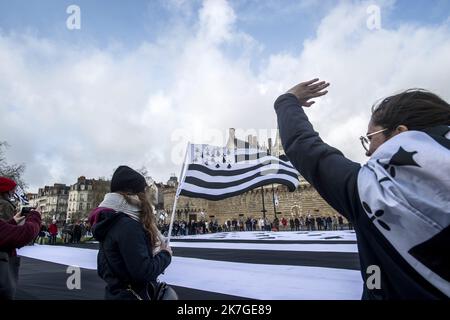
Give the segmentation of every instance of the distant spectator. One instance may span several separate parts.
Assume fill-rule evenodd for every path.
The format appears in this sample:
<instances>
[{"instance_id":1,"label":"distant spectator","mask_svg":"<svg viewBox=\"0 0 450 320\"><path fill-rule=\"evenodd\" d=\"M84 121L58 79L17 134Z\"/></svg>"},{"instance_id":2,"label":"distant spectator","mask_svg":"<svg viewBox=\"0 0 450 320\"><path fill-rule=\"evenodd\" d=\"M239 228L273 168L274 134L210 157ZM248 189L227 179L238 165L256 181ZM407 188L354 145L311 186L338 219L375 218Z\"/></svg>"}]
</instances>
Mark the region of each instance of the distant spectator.
<instances>
[{"instance_id":1,"label":"distant spectator","mask_svg":"<svg viewBox=\"0 0 450 320\"><path fill-rule=\"evenodd\" d=\"M316 103L310 99L326 95L329 83L314 79L295 86L275 101L280 136L286 155L305 180L313 186L327 203L348 220L350 231L355 225L363 288L363 299L384 300L448 300L450 296L449 249L450 239L450 104L432 92L421 89L412 89L380 99L372 108L372 115L367 124L367 133L359 138L365 154L371 158L363 165L346 158L342 152L324 142L309 120L304 110ZM374 288L368 285L375 277L379 285ZM337 109L347 106L341 105L330 112L343 112ZM353 147L358 142L349 140L349 145ZM369 92L374 83L365 85ZM349 84L349 92L355 91ZM362 101L348 101L357 104ZM378 271L372 272L375 265Z\"/></svg>"},{"instance_id":2,"label":"distant spectator","mask_svg":"<svg viewBox=\"0 0 450 320\"><path fill-rule=\"evenodd\" d=\"M348 228L349 230L353 230L353 224L349 219L348 221Z\"/></svg>"},{"instance_id":3,"label":"distant spectator","mask_svg":"<svg viewBox=\"0 0 450 320\"><path fill-rule=\"evenodd\" d=\"M240 218L238 222L239 224L239 231L244 231L244 223L242 218Z\"/></svg>"},{"instance_id":4,"label":"distant spectator","mask_svg":"<svg viewBox=\"0 0 450 320\"><path fill-rule=\"evenodd\" d=\"M264 227L265 231L271 231L271 224L267 218L265 218L264 221Z\"/></svg>"},{"instance_id":5,"label":"distant spectator","mask_svg":"<svg viewBox=\"0 0 450 320\"><path fill-rule=\"evenodd\" d=\"M299 217L295 217L294 221L295 227L295 231L299 231L300 222L298 218Z\"/></svg>"},{"instance_id":6,"label":"distant spectator","mask_svg":"<svg viewBox=\"0 0 450 320\"><path fill-rule=\"evenodd\" d=\"M338 218L339 230L343 230L343 224L344 226L343 218L344 217L340 216Z\"/></svg>"},{"instance_id":7,"label":"distant spectator","mask_svg":"<svg viewBox=\"0 0 450 320\"><path fill-rule=\"evenodd\" d=\"M331 232L332 228L332 218L329 216L326 218L327 230L330 230Z\"/></svg>"},{"instance_id":8,"label":"distant spectator","mask_svg":"<svg viewBox=\"0 0 450 320\"><path fill-rule=\"evenodd\" d=\"M73 241L73 228L74 226L70 219L68 219L64 225L62 230L63 240L64 243L72 243Z\"/></svg>"},{"instance_id":9,"label":"distant spectator","mask_svg":"<svg viewBox=\"0 0 450 320\"><path fill-rule=\"evenodd\" d=\"M289 223L291 232L292 231L294 231L295 226L293 218L290 218Z\"/></svg>"},{"instance_id":10,"label":"distant spectator","mask_svg":"<svg viewBox=\"0 0 450 320\"><path fill-rule=\"evenodd\" d=\"M300 216L299 221L299 230L302 230L305 225L305 221L303 217L304 216Z\"/></svg>"},{"instance_id":11,"label":"distant spectator","mask_svg":"<svg viewBox=\"0 0 450 320\"><path fill-rule=\"evenodd\" d=\"M46 238L47 234L47 228L44 222L43 224L42 222L40 230L38 234L35 238L33 242L33 244L37 242L42 245L45 238Z\"/></svg>"},{"instance_id":12,"label":"distant spectator","mask_svg":"<svg viewBox=\"0 0 450 320\"><path fill-rule=\"evenodd\" d=\"M252 231L252 226L251 219L248 217L246 220L245 225L246 227L246 231Z\"/></svg>"},{"instance_id":13,"label":"distant spectator","mask_svg":"<svg viewBox=\"0 0 450 320\"><path fill-rule=\"evenodd\" d=\"M73 242L75 243L79 243L81 239L82 232L80 223L78 220L73 227Z\"/></svg>"},{"instance_id":14,"label":"distant spectator","mask_svg":"<svg viewBox=\"0 0 450 320\"><path fill-rule=\"evenodd\" d=\"M57 224L55 223L58 221L54 220L53 220L48 229L50 239L49 240L49 244L51 245L55 245L56 243L56 239L58 232Z\"/></svg>"},{"instance_id":15,"label":"distant spectator","mask_svg":"<svg viewBox=\"0 0 450 320\"><path fill-rule=\"evenodd\" d=\"M273 221L273 231L279 231L279 229L280 223L278 218L276 216Z\"/></svg>"},{"instance_id":16,"label":"distant spectator","mask_svg":"<svg viewBox=\"0 0 450 320\"><path fill-rule=\"evenodd\" d=\"M287 219L283 216L281 220L282 230L285 231L287 230Z\"/></svg>"},{"instance_id":17,"label":"distant spectator","mask_svg":"<svg viewBox=\"0 0 450 320\"><path fill-rule=\"evenodd\" d=\"M315 222L317 226L317 230L320 230L318 231L322 230L322 221L321 217L316 217L315 220Z\"/></svg>"},{"instance_id":18,"label":"distant spectator","mask_svg":"<svg viewBox=\"0 0 450 320\"><path fill-rule=\"evenodd\" d=\"M337 230L338 228L338 218L335 216L333 216L332 220L332 224L333 230Z\"/></svg>"}]
</instances>

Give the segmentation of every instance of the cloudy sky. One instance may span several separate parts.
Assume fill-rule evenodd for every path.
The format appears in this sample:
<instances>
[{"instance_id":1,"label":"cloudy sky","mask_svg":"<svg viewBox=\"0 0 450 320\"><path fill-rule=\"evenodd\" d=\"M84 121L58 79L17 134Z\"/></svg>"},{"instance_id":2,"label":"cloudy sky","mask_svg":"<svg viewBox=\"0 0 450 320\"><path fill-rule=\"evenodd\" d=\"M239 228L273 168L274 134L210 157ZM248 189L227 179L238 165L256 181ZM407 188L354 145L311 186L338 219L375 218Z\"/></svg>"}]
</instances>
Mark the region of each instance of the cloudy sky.
<instances>
[{"instance_id":1,"label":"cloudy sky","mask_svg":"<svg viewBox=\"0 0 450 320\"><path fill-rule=\"evenodd\" d=\"M323 1L303 0L149 0L145 1L57 0L0 0L0 140L11 144L6 154L9 163L26 163L25 179L31 191L54 182L72 184L80 174L92 178L109 177L118 165L145 166L156 181L166 181L172 173L179 173L186 142L224 144L229 127L235 127L241 135L258 134L262 140L273 134L277 124L272 104L278 96L299 82L316 77L332 82L328 93L307 112L316 129L326 142L342 150L347 157L360 162L366 161L358 137L366 132L372 104L382 97L412 87L422 87L433 91L450 101L450 0ZM81 9L80 29L67 29L67 7L73 3ZM381 24L377 25L376 7L380 9Z\"/></svg>"}]
</instances>

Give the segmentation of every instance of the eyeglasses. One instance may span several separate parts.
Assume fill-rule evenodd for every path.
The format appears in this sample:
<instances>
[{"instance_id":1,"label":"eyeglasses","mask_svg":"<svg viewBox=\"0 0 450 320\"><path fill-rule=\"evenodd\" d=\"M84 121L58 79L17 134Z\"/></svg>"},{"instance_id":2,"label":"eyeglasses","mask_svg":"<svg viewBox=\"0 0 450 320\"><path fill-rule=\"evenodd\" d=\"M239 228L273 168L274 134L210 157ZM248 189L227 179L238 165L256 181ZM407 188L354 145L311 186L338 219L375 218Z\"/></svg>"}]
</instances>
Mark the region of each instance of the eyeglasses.
<instances>
[{"instance_id":1,"label":"eyeglasses","mask_svg":"<svg viewBox=\"0 0 450 320\"><path fill-rule=\"evenodd\" d=\"M365 135L367 136L361 136L360 139L362 145L364 149L368 152L369 150L370 141L369 137L371 137L372 136L388 130L387 128L381 130Z\"/></svg>"}]
</instances>

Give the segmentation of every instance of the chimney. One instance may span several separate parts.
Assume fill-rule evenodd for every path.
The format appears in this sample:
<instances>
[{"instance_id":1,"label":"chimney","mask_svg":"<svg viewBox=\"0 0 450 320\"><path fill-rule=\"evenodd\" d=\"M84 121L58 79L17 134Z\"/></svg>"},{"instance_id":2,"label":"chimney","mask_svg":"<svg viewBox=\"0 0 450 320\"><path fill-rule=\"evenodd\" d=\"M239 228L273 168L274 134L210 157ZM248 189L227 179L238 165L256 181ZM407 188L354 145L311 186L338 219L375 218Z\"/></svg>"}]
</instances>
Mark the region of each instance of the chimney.
<instances>
[{"instance_id":1,"label":"chimney","mask_svg":"<svg viewBox=\"0 0 450 320\"><path fill-rule=\"evenodd\" d=\"M235 148L236 148L235 141L235 129L233 128L229 128L229 135L228 140L226 145L227 149L232 150Z\"/></svg>"},{"instance_id":2,"label":"chimney","mask_svg":"<svg viewBox=\"0 0 450 320\"><path fill-rule=\"evenodd\" d=\"M251 148L253 142L253 138L252 135L248 135L247 140L248 143Z\"/></svg>"},{"instance_id":3,"label":"chimney","mask_svg":"<svg viewBox=\"0 0 450 320\"><path fill-rule=\"evenodd\" d=\"M254 148L258 148L258 141L257 136L253 136L252 139L253 139L252 144Z\"/></svg>"}]
</instances>

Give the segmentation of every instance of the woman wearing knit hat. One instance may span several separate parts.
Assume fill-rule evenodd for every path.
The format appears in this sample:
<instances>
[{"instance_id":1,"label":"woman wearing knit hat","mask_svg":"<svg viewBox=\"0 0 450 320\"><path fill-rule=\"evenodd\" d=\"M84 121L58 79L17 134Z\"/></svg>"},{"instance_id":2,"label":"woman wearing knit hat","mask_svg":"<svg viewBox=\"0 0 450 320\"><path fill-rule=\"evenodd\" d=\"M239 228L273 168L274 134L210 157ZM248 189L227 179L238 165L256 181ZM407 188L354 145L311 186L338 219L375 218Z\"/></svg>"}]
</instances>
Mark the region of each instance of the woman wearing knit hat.
<instances>
[{"instance_id":1,"label":"woman wearing knit hat","mask_svg":"<svg viewBox=\"0 0 450 320\"><path fill-rule=\"evenodd\" d=\"M144 177L134 170L126 166L121 166L114 172L111 183L111 193L106 194L103 201L90 215L90 222L93 227L93 235L100 243L100 249L98 255L98 275L106 281L105 299L135 299L139 296L145 299L148 283L156 283L158 277L167 267L171 261L172 251L166 244L156 225L155 218L150 199L149 189Z\"/></svg>"}]
</instances>

